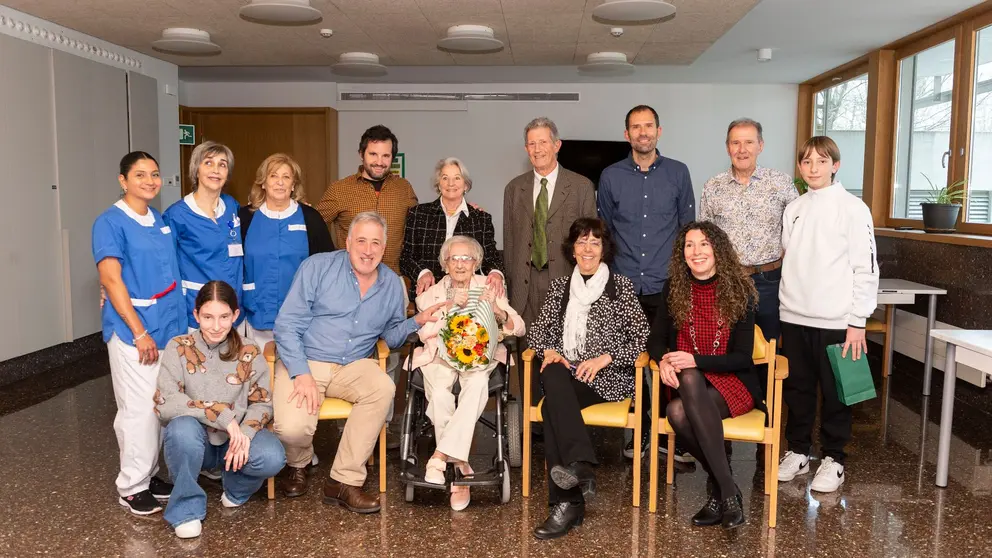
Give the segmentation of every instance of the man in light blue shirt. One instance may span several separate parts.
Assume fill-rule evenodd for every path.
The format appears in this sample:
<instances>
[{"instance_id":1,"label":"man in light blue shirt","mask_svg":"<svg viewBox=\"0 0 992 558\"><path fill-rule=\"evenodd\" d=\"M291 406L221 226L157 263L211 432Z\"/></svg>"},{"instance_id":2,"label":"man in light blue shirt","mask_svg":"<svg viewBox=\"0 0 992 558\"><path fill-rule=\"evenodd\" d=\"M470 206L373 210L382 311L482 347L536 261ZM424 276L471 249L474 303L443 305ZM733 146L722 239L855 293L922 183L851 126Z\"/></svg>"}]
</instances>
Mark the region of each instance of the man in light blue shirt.
<instances>
[{"instance_id":1,"label":"man in light blue shirt","mask_svg":"<svg viewBox=\"0 0 992 558\"><path fill-rule=\"evenodd\" d=\"M349 228L346 250L314 255L301 264L275 322L274 333L278 354L273 391L274 429L286 449L289 473L282 486L285 495L293 497L305 494L308 483L306 469L313 457L312 439L317 426L318 412L325 397L339 398L352 403L353 407L345 425L329 478L323 486L323 501L337 504L357 513L379 512L379 497L362 491L366 475L365 464L371 454L394 398L395 384L370 357L380 336L392 348L401 346L408 336L427 322L437 320L431 315L446 303L440 303L411 318L405 318L404 287L399 277L382 263L387 231L384 219L374 211L356 215Z\"/></svg>"}]
</instances>

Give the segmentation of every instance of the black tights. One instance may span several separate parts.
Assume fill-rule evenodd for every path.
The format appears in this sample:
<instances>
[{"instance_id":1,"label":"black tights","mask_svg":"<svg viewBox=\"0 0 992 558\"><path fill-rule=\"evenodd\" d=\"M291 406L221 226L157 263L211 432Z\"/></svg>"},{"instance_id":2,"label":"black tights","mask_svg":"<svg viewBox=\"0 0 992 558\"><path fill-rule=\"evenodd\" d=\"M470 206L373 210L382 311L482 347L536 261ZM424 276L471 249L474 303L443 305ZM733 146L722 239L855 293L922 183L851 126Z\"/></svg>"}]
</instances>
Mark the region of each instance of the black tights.
<instances>
[{"instance_id":1,"label":"black tights","mask_svg":"<svg viewBox=\"0 0 992 558\"><path fill-rule=\"evenodd\" d=\"M678 374L679 384L678 393L680 397L670 402L667 407L667 418L680 442L700 463L704 469L715 482L719 491L718 495L721 500L735 496L736 488L727 458L727 454L724 443L722 420L730 416L730 411L722 395L706 381L705 376L697 369L687 369Z\"/></svg>"}]
</instances>

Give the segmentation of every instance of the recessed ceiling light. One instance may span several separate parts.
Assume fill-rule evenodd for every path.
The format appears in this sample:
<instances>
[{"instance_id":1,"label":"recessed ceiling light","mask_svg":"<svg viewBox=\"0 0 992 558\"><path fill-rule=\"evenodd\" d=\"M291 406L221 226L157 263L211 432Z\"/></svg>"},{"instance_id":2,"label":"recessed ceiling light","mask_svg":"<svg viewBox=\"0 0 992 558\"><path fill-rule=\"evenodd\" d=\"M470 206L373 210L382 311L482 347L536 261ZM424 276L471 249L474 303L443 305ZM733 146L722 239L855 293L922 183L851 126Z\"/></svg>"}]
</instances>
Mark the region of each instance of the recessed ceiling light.
<instances>
[{"instance_id":1,"label":"recessed ceiling light","mask_svg":"<svg viewBox=\"0 0 992 558\"><path fill-rule=\"evenodd\" d=\"M331 66L332 72L338 75L360 77L377 77L387 74L387 67L379 63L379 58L376 54L361 52L349 52L339 55L339 62Z\"/></svg>"},{"instance_id":2,"label":"recessed ceiling light","mask_svg":"<svg viewBox=\"0 0 992 558\"><path fill-rule=\"evenodd\" d=\"M448 28L446 37L438 41L437 46L445 50L465 52L497 51L503 48L503 42L494 38L494 31L490 27L478 25L457 25Z\"/></svg>"},{"instance_id":3,"label":"recessed ceiling light","mask_svg":"<svg viewBox=\"0 0 992 558\"><path fill-rule=\"evenodd\" d=\"M602 20L631 23L651 21L671 16L676 12L676 7L670 3L660 0L610 0L598 6L593 9L593 17Z\"/></svg>"},{"instance_id":4,"label":"recessed ceiling light","mask_svg":"<svg viewBox=\"0 0 992 558\"><path fill-rule=\"evenodd\" d=\"M239 14L243 19L259 23L266 23L280 25L286 25L314 23L322 19L322 15L320 11L312 7L309 0L251 0L250 4L242 7Z\"/></svg>"},{"instance_id":5,"label":"recessed ceiling light","mask_svg":"<svg viewBox=\"0 0 992 558\"><path fill-rule=\"evenodd\" d=\"M190 28L168 28L162 31L162 38L153 42L152 47L156 50L168 53L184 55L212 55L221 53L221 46L211 42L209 32Z\"/></svg>"},{"instance_id":6,"label":"recessed ceiling light","mask_svg":"<svg viewBox=\"0 0 992 558\"><path fill-rule=\"evenodd\" d=\"M586 73L604 75L622 75L634 72L634 66L628 62L626 54L618 52L596 52L588 55L586 63L577 67L580 71Z\"/></svg>"}]
</instances>

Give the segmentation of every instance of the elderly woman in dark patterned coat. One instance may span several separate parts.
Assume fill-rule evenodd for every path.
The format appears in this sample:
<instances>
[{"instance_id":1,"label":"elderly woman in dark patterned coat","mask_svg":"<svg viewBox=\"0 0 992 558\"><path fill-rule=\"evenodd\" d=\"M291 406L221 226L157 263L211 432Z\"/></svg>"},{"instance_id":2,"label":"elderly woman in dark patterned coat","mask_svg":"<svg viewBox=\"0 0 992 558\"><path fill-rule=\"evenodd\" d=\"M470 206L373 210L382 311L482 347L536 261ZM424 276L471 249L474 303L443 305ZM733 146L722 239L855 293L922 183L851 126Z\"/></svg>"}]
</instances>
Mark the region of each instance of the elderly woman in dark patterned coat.
<instances>
[{"instance_id":1,"label":"elderly woman in dark patterned coat","mask_svg":"<svg viewBox=\"0 0 992 558\"><path fill-rule=\"evenodd\" d=\"M647 322L629 279L611 272L606 264L614 251L609 230L600 219L580 218L573 223L562 247L563 254L575 267L571 275L560 277L552 281L538 318L529 331L529 344L542 360L540 379L546 396L542 407L545 452L549 474L550 516L533 531L538 539L551 539L565 535L571 528L581 524L584 517L583 489L594 490L595 479L592 467L598 462L580 412L583 408L599 403L622 400L633 396L635 389L634 363L645 347L649 331Z\"/></svg>"}]
</instances>

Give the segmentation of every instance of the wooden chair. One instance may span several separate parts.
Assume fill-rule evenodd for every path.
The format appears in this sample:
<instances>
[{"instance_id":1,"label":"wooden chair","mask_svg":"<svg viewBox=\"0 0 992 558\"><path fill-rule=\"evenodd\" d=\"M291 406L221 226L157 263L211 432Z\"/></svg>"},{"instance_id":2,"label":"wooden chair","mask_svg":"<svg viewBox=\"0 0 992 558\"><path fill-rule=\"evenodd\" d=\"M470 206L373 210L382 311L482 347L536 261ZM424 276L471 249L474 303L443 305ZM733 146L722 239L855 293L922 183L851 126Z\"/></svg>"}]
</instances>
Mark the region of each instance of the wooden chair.
<instances>
[{"instance_id":1,"label":"wooden chair","mask_svg":"<svg viewBox=\"0 0 992 558\"><path fill-rule=\"evenodd\" d=\"M894 337L893 333L895 321L895 305L885 305L885 316L884 321L872 317L867 320L865 329L867 333L873 333L880 334L883 338L883 357L882 374L883 378L889 376L892 364L891 359L892 352L891 346L894 341Z\"/></svg>"},{"instance_id":2,"label":"wooden chair","mask_svg":"<svg viewBox=\"0 0 992 558\"><path fill-rule=\"evenodd\" d=\"M349 417L353 404L340 399L327 397L322 403L318 413L318 420L341 420ZM382 493L386 491L386 427L384 423L379 434L379 491ZM263 351L269 369L270 379L270 386L274 395L276 350L274 342L268 342ZM376 343L377 357L381 370L386 372L386 360L389 355L389 348L384 340L380 339ZM275 477L268 479L268 499L275 499ZM369 458L369 465L374 465L374 455Z\"/></svg>"},{"instance_id":3,"label":"wooden chair","mask_svg":"<svg viewBox=\"0 0 992 558\"><path fill-rule=\"evenodd\" d=\"M755 365L768 364L766 395L766 404L770 421L766 425L766 413L756 409L738 417L723 420L724 438L728 440L765 444L765 494L770 496L768 526L774 529L776 525L778 486L778 474L781 427L782 383L788 376L788 364L785 358L776 354L776 340L766 341L759 327L755 326L753 360ZM668 435L667 483L672 484L674 480L675 433L665 418L659 418L660 392L659 366L652 360L650 367L652 372L651 399L652 430L651 459L649 481L650 512L657 512L658 472L658 436L663 433Z\"/></svg>"},{"instance_id":4,"label":"wooden chair","mask_svg":"<svg viewBox=\"0 0 992 558\"><path fill-rule=\"evenodd\" d=\"M634 429L635 455L640 455L640 444L643 425L641 419L643 397L642 399L644 369L650 360L646 352L640 355L635 364L635 384L634 409L631 411L631 399L602 403L590 406L582 410L583 421L588 426ZM543 404L543 399L535 406L531 405L532 396L531 389L531 378L533 362L535 354L532 348L523 351L523 437L522 492L524 497L528 497L530 492L531 454L531 422L543 422L541 409ZM638 508L640 500L640 488L641 472L640 459L634 459L633 476L633 506Z\"/></svg>"}]
</instances>

